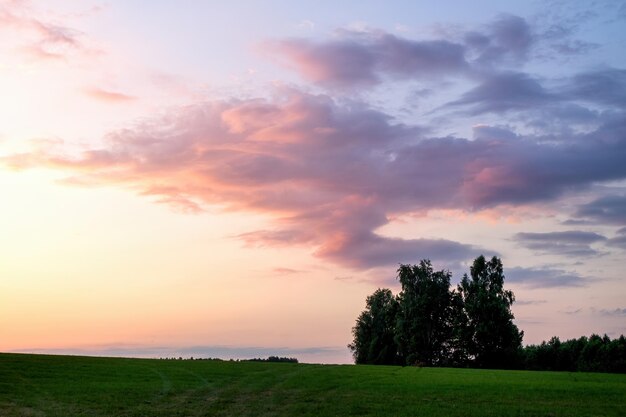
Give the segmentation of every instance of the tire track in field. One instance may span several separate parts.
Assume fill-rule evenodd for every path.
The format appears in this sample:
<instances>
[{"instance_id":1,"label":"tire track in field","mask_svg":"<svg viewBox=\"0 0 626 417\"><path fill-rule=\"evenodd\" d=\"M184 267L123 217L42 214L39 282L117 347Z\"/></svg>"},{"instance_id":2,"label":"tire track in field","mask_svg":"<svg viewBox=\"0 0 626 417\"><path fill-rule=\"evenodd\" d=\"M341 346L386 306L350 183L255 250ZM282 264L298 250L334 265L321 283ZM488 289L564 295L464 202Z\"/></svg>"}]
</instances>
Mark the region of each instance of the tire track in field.
<instances>
[{"instance_id":1,"label":"tire track in field","mask_svg":"<svg viewBox=\"0 0 626 417\"><path fill-rule=\"evenodd\" d=\"M193 376L202 382L202 387L207 387L212 385L208 380L198 373L190 370L186 368L175 368L178 370Z\"/></svg>"},{"instance_id":2,"label":"tire track in field","mask_svg":"<svg viewBox=\"0 0 626 417\"><path fill-rule=\"evenodd\" d=\"M158 394L161 396L168 394L171 391L172 387L172 383L170 378L164 373L156 368L150 366L149 370L154 373L161 379L162 385L161 392Z\"/></svg>"}]
</instances>

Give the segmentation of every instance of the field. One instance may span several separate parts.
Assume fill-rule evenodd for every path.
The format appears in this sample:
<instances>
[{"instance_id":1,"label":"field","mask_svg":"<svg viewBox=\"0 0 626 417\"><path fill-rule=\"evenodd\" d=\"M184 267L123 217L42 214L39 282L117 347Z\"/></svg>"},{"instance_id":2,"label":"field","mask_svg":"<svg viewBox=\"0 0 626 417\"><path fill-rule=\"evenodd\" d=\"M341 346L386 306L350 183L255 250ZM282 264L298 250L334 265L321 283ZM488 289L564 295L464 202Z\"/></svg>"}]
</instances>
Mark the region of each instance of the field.
<instances>
[{"instance_id":1,"label":"field","mask_svg":"<svg viewBox=\"0 0 626 417\"><path fill-rule=\"evenodd\" d=\"M435 368L317 365L282 363L156 360L9 354L0 354L0 416L272 416L573 416L626 416L626 375L607 374L479 370Z\"/></svg>"}]
</instances>

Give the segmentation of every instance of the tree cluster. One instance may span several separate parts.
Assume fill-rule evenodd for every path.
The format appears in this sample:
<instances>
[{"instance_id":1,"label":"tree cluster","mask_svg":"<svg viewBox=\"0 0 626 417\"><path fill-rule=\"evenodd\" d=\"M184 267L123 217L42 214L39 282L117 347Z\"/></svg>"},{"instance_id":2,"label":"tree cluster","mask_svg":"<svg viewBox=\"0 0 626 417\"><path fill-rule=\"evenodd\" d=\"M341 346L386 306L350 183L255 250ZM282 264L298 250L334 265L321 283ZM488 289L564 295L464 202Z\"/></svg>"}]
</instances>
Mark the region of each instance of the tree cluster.
<instances>
[{"instance_id":1,"label":"tree cluster","mask_svg":"<svg viewBox=\"0 0 626 417\"><path fill-rule=\"evenodd\" d=\"M538 345L528 345L523 350L523 363L525 369L536 370L573 371L605 372L626 373L626 338L622 335L618 338L612 340L607 336L601 337L595 334L590 337L582 337L561 342L558 337L554 337L549 340Z\"/></svg>"},{"instance_id":2,"label":"tree cluster","mask_svg":"<svg viewBox=\"0 0 626 417\"><path fill-rule=\"evenodd\" d=\"M354 338L349 347L357 364L386 364L440 366L471 366L491 368L515 368L519 366L521 345L523 333L514 325L511 309L514 299L513 293L504 289L504 274L501 260L497 256L487 261L483 255L475 259L470 269L470 276L464 275L456 289L450 289L451 272L445 270L435 271L429 260L422 260L418 265L400 265L397 271L402 290L396 297L389 289L379 289L367 298L365 311L360 314L352 331Z\"/></svg>"}]
</instances>

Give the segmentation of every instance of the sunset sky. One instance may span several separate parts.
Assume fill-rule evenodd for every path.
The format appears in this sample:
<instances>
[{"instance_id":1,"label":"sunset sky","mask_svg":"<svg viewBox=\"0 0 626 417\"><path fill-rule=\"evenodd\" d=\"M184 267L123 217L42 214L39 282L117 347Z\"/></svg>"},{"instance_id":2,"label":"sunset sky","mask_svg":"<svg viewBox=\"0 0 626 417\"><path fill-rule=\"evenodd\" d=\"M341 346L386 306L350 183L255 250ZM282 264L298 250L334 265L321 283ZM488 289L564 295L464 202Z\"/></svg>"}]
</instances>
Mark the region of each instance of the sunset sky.
<instances>
[{"instance_id":1,"label":"sunset sky","mask_svg":"<svg viewBox=\"0 0 626 417\"><path fill-rule=\"evenodd\" d=\"M508 287L517 295L513 310L526 345L557 336L568 338L599 333L614 337L626 332L626 3L620 1L313 1L139 1L0 0L0 351L68 353L134 356L204 356L234 358L271 355L294 356L305 362L350 363L351 329L369 294L381 286L400 291L394 275L398 265L431 258L435 267L452 270L455 285L477 255L502 257Z\"/></svg>"}]
</instances>

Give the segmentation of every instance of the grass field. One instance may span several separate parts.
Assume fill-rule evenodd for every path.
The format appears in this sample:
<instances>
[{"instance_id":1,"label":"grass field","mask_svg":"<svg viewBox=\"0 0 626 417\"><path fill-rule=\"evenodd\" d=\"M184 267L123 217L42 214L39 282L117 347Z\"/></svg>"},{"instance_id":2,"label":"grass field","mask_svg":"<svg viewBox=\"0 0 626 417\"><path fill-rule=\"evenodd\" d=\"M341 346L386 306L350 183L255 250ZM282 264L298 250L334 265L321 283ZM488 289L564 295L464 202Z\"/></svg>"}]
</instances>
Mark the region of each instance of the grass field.
<instances>
[{"instance_id":1,"label":"grass field","mask_svg":"<svg viewBox=\"0 0 626 417\"><path fill-rule=\"evenodd\" d=\"M626 416L626 375L607 374L481 370L377 366L350 366L273 363L129 359L10 354L0 354L0 416L7 416L249 416L500 416Z\"/></svg>"}]
</instances>

